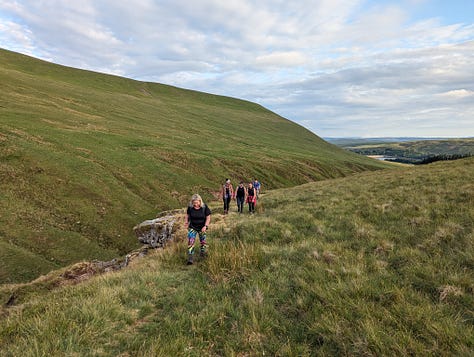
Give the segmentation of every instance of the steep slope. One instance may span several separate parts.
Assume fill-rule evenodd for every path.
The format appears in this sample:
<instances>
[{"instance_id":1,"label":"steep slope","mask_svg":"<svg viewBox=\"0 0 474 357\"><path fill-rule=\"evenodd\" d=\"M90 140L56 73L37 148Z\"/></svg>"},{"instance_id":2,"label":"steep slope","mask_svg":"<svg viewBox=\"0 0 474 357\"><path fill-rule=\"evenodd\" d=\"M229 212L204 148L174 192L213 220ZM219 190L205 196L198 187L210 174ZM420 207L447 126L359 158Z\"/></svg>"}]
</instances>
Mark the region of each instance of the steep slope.
<instances>
[{"instance_id":1,"label":"steep slope","mask_svg":"<svg viewBox=\"0 0 474 357\"><path fill-rule=\"evenodd\" d=\"M157 211L184 206L191 193L199 192L207 199L211 198L225 177L248 180L256 176L269 188L285 187L321 179L347 175L357 171L382 168L382 164L345 151L327 143L307 130L254 103L152 83L148 83L60 66L8 51L0 50L0 170L1 186L0 231L1 259L0 282L28 280L52 269L82 259L106 259L128 251L137 244L130 230L137 223L154 216Z\"/></svg>"}]
</instances>

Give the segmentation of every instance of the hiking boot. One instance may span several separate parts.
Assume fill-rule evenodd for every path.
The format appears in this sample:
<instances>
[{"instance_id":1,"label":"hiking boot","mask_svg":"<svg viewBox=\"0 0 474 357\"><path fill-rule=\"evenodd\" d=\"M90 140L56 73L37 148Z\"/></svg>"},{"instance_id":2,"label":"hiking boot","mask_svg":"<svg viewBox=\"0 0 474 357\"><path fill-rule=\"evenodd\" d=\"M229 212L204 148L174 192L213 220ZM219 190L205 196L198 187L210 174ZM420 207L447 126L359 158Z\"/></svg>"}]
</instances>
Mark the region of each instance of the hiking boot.
<instances>
[{"instance_id":1,"label":"hiking boot","mask_svg":"<svg viewBox=\"0 0 474 357\"><path fill-rule=\"evenodd\" d=\"M201 251L200 254L201 259L202 258L206 258L208 255L206 251Z\"/></svg>"},{"instance_id":2,"label":"hiking boot","mask_svg":"<svg viewBox=\"0 0 474 357\"><path fill-rule=\"evenodd\" d=\"M189 254L191 255L188 255L187 265L192 265L193 263L193 255Z\"/></svg>"}]
</instances>

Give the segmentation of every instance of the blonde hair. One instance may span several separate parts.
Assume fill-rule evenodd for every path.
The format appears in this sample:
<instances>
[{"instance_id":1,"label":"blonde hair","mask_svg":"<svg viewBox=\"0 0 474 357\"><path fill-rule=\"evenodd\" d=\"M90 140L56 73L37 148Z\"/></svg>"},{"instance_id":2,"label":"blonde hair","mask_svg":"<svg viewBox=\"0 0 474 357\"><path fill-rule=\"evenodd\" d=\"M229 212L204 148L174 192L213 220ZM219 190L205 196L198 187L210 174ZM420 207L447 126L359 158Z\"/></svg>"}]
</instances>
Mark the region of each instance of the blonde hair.
<instances>
[{"instance_id":1,"label":"blonde hair","mask_svg":"<svg viewBox=\"0 0 474 357\"><path fill-rule=\"evenodd\" d=\"M201 196L198 194L194 194L191 198L189 205L189 206L193 206L193 202L196 201L200 201L201 205L201 208L204 204L204 203Z\"/></svg>"}]
</instances>

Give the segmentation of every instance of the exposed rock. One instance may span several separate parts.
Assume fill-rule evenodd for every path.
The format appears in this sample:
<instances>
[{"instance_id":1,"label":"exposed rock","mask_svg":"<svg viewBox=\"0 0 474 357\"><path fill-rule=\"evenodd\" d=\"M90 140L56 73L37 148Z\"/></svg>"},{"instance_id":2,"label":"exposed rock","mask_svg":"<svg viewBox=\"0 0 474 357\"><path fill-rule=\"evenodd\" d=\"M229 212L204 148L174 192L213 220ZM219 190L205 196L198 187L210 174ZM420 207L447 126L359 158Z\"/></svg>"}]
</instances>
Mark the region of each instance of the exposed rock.
<instances>
[{"instance_id":1,"label":"exposed rock","mask_svg":"<svg viewBox=\"0 0 474 357\"><path fill-rule=\"evenodd\" d=\"M167 242L172 240L173 236L179 225L175 225L177 218L183 210L174 210L160 213L158 218L145 221L133 228L138 240L142 243L147 245L140 248L129 253L123 257L113 259L109 261L102 261L96 260L88 262L79 262L67 268L60 274L56 271L50 272L46 276L42 276L29 283L19 284L8 294L5 302L0 302L0 317L8 312L6 309L2 311L2 307L8 308L22 302L23 290L31 290L31 286L39 286L51 289L54 287L80 283L96 275L119 270L128 266L133 260L146 256L149 249L164 247Z\"/></svg>"},{"instance_id":2,"label":"exposed rock","mask_svg":"<svg viewBox=\"0 0 474 357\"><path fill-rule=\"evenodd\" d=\"M167 242L172 240L172 236L174 224L176 221L176 216L171 213L167 214L167 215L150 220L147 220L134 227L133 229L138 239L141 243L146 244L153 248L164 247Z\"/></svg>"}]
</instances>

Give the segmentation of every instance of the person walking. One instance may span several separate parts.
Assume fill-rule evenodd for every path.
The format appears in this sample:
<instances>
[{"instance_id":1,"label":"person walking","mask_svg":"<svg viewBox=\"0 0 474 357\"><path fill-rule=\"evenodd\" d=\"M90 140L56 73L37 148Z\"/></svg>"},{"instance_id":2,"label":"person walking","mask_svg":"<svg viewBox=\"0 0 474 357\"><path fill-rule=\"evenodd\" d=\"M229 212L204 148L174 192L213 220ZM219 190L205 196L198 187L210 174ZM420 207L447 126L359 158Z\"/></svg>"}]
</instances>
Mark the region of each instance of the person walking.
<instances>
[{"instance_id":1,"label":"person walking","mask_svg":"<svg viewBox=\"0 0 474 357\"><path fill-rule=\"evenodd\" d=\"M250 183L248 184L247 195L247 202L249 206L249 213L252 214L255 212L256 196L256 189L254 188L252 183Z\"/></svg>"},{"instance_id":2,"label":"person walking","mask_svg":"<svg viewBox=\"0 0 474 357\"><path fill-rule=\"evenodd\" d=\"M187 264L189 265L193 264L193 261L195 249L195 242L197 235L199 235L200 245L200 257L206 257L207 251L206 233L210 223L211 211L208 206L204 204L203 200L199 194L194 194L187 209L185 220L185 225L188 229L187 239L188 237L188 257Z\"/></svg>"},{"instance_id":3,"label":"person walking","mask_svg":"<svg viewBox=\"0 0 474 357\"><path fill-rule=\"evenodd\" d=\"M257 180L259 179L255 178L253 184L253 186L256 191L256 196L258 200L259 193L260 195L261 183Z\"/></svg>"},{"instance_id":4,"label":"person walking","mask_svg":"<svg viewBox=\"0 0 474 357\"><path fill-rule=\"evenodd\" d=\"M231 199L234 197L234 190L230 179L226 179L225 183L223 184L221 188L220 195L222 197L224 205L224 214L228 214Z\"/></svg>"},{"instance_id":5,"label":"person walking","mask_svg":"<svg viewBox=\"0 0 474 357\"><path fill-rule=\"evenodd\" d=\"M243 181L240 181L240 182L236 189L235 197L238 209L238 212L241 213L243 212L243 208L247 194L247 190L245 186L244 185Z\"/></svg>"}]
</instances>

